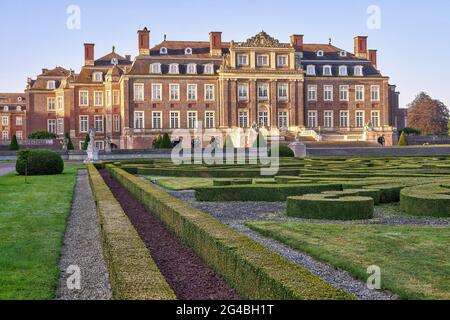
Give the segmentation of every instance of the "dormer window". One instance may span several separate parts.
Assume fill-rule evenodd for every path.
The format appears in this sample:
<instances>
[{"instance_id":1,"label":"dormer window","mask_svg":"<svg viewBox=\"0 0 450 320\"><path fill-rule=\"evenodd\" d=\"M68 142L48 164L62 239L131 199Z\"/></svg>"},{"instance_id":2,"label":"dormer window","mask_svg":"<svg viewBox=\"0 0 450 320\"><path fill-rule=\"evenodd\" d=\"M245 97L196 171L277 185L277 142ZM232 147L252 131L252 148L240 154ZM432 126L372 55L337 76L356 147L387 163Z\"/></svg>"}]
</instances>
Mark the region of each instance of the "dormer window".
<instances>
[{"instance_id":1,"label":"dormer window","mask_svg":"<svg viewBox=\"0 0 450 320\"><path fill-rule=\"evenodd\" d=\"M191 55L193 53L192 48L186 48L185 51L185 55Z\"/></svg>"},{"instance_id":2,"label":"dormer window","mask_svg":"<svg viewBox=\"0 0 450 320\"><path fill-rule=\"evenodd\" d=\"M100 72L95 72L93 75L93 80L96 82L102 82L103 80L103 74Z\"/></svg>"},{"instance_id":3,"label":"dormer window","mask_svg":"<svg viewBox=\"0 0 450 320\"><path fill-rule=\"evenodd\" d=\"M187 74L196 74L197 72L197 68L196 64L188 64L187 69Z\"/></svg>"},{"instance_id":4,"label":"dormer window","mask_svg":"<svg viewBox=\"0 0 450 320\"><path fill-rule=\"evenodd\" d=\"M168 53L168 51L166 47L162 47L160 50L160 54L163 55L169 54Z\"/></svg>"},{"instance_id":5,"label":"dormer window","mask_svg":"<svg viewBox=\"0 0 450 320\"><path fill-rule=\"evenodd\" d=\"M345 51L340 51L340 57L347 57L347 52Z\"/></svg>"},{"instance_id":6,"label":"dormer window","mask_svg":"<svg viewBox=\"0 0 450 320\"><path fill-rule=\"evenodd\" d=\"M324 55L324 51L320 50L318 51L317 52L317 57L323 57Z\"/></svg>"},{"instance_id":7,"label":"dormer window","mask_svg":"<svg viewBox=\"0 0 450 320\"><path fill-rule=\"evenodd\" d=\"M21 106L17 106L16 109L16 111L21 112L22 111L22 107Z\"/></svg>"},{"instance_id":8,"label":"dormer window","mask_svg":"<svg viewBox=\"0 0 450 320\"><path fill-rule=\"evenodd\" d=\"M9 106L4 106L4 108L3 108L5 112L8 112L9 110Z\"/></svg>"},{"instance_id":9,"label":"dormer window","mask_svg":"<svg viewBox=\"0 0 450 320\"><path fill-rule=\"evenodd\" d=\"M17 100L18 102L22 102L23 100L23 98L22 97L18 97Z\"/></svg>"},{"instance_id":10,"label":"dormer window","mask_svg":"<svg viewBox=\"0 0 450 320\"><path fill-rule=\"evenodd\" d=\"M348 75L347 66L340 66L339 69L339 76L346 76Z\"/></svg>"},{"instance_id":11,"label":"dormer window","mask_svg":"<svg viewBox=\"0 0 450 320\"><path fill-rule=\"evenodd\" d=\"M332 76L332 67L328 65L327 65L323 67L323 75L326 76Z\"/></svg>"},{"instance_id":12,"label":"dormer window","mask_svg":"<svg viewBox=\"0 0 450 320\"><path fill-rule=\"evenodd\" d=\"M177 64L171 64L169 68L169 73L172 74L179 74L179 65Z\"/></svg>"},{"instance_id":13,"label":"dormer window","mask_svg":"<svg viewBox=\"0 0 450 320\"><path fill-rule=\"evenodd\" d=\"M308 65L307 68L307 75L310 76L315 76L316 74L315 66L313 65Z\"/></svg>"},{"instance_id":14,"label":"dormer window","mask_svg":"<svg viewBox=\"0 0 450 320\"><path fill-rule=\"evenodd\" d=\"M363 66L355 66L354 69L354 76L363 76Z\"/></svg>"},{"instance_id":15,"label":"dormer window","mask_svg":"<svg viewBox=\"0 0 450 320\"><path fill-rule=\"evenodd\" d=\"M161 64L159 63L153 63L151 66L151 73L156 74L162 73L161 72Z\"/></svg>"},{"instance_id":16,"label":"dormer window","mask_svg":"<svg viewBox=\"0 0 450 320\"><path fill-rule=\"evenodd\" d=\"M47 89L50 90L54 90L56 86L55 83L55 81L51 80L53 81L47 81Z\"/></svg>"},{"instance_id":17,"label":"dormer window","mask_svg":"<svg viewBox=\"0 0 450 320\"><path fill-rule=\"evenodd\" d=\"M111 64L114 65L118 65L119 61L117 58L113 58L111 61Z\"/></svg>"},{"instance_id":18,"label":"dormer window","mask_svg":"<svg viewBox=\"0 0 450 320\"><path fill-rule=\"evenodd\" d=\"M208 64L204 66L204 74L213 74L214 70L214 69L212 64Z\"/></svg>"}]
</instances>

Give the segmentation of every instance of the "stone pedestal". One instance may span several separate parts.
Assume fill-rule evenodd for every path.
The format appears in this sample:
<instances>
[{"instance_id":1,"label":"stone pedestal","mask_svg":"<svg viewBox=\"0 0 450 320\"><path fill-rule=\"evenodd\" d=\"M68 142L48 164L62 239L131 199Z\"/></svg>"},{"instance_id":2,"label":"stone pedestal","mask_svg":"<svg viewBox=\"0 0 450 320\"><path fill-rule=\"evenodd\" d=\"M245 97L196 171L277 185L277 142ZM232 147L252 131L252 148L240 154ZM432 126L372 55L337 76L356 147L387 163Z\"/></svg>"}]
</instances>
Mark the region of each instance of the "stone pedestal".
<instances>
[{"instance_id":1,"label":"stone pedestal","mask_svg":"<svg viewBox=\"0 0 450 320\"><path fill-rule=\"evenodd\" d=\"M289 145L289 146L294 152L295 157L298 158L305 158L306 156L306 146L302 143L298 141L297 141Z\"/></svg>"}]
</instances>

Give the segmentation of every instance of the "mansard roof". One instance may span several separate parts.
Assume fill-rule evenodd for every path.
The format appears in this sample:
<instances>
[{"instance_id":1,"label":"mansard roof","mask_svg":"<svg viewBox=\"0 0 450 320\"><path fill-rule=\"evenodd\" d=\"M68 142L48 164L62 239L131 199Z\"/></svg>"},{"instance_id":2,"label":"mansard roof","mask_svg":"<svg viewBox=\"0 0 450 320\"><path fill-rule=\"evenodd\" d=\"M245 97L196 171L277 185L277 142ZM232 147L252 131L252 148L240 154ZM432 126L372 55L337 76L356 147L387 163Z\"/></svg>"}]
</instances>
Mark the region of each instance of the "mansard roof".
<instances>
[{"instance_id":1,"label":"mansard roof","mask_svg":"<svg viewBox=\"0 0 450 320\"><path fill-rule=\"evenodd\" d=\"M94 61L94 65L97 66L110 66L114 65L112 62L113 59L117 59L118 63L118 65L130 65L133 63L125 57L120 55L115 52L113 47L113 51L110 53Z\"/></svg>"},{"instance_id":2,"label":"mansard roof","mask_svg":"<svg viewBox=\"0 0 450 320\"><path fill-rule=\"evenodd\" d=\"M197 76L205 75L210 76L212 74L204 74L204 66L209 64L213 64L215 75L220 67L222 61L216 61L208 59L202 59L192 60L183 58L177 59L173 58L169 60L159 56L155 57L147 58L137 58L133 64L130 70L127 74L132 75L147 75L151 74L151 65L158 62L161 66L161 74L167 74L170 76L174 75L169 73L170 64L178 64L179 68L179 74L182 75L187 74L187 66L192 63L197 64Z\"/></svg>"},{"instance_id":3,"label":"mansard roof","mask_svg":"<svg viewBox=\"0 0 450 320\"><path fill-rule=\"evenodd\" d=\"M59 88L61 84L61 80L68 76L72 74L72 71L66 69L62 67L56 67L53 69L43 69L41 74L37 76L37 80L31 80L29 83L29 88L35 90L47 90L47 81L55 81L55 88Z\"/></svg>"},{"instance_id":4,"label":"mansard roof","mask_svg":"<svg viewBox=\"0 0 450 320\"><path fill-rule=\"evenodd\" d=\"M203 41L164 41L151 49L151 56L158 56L166 58L193 59L214 59L210 54L210 43ZM227 42L222 42L223 53L228 53L230 44ZM167 48L167 54L161 54L161 48ZM185 49L190 48L192 49L192 54L186 54Z\"/></svg>"}]
</instances>

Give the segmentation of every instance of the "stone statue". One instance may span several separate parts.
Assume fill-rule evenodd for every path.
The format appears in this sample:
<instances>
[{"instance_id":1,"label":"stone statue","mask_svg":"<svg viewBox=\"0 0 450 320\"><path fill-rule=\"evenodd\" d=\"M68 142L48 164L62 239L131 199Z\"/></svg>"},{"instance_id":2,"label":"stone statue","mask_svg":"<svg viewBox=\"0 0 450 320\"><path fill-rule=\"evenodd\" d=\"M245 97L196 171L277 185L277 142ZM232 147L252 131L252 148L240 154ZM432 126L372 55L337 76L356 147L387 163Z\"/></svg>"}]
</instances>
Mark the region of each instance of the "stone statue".
<instances>
[{"instance_id":1,"label":"stone statue","mask_svg":"<svg viewBox=\"0 0 450 320\"><path fill-rule=\"evenodd\" d=\"M62 151L67 151L68 149L68 144L69 142L67 137L65 135L63 142Z\"/></svg>"},{"instance_id":2,"label":"stone statue","mask_svg":"<svg viewBox=\"0 0 450 320\"><path fill-rule=\"evenodd\" d=\"M111 153L112 150L111 145L111 140L109 136L107 136L105 142L105 150L107 153Z\"/></svg>"},{"instance_id":3,"label":"stone statue","mask_svg":"<svg viewBox=\"0 0 450 320\"><path fill-rule=\"evenodd\" d=\"M95 146L95 129L93 128L91 128L89 134L90 139L89 144L87 150L87 157L85 161L83 162L88 163L93 163L97 161L98 161L98 150Z\"/></svg>"}]
</instances>

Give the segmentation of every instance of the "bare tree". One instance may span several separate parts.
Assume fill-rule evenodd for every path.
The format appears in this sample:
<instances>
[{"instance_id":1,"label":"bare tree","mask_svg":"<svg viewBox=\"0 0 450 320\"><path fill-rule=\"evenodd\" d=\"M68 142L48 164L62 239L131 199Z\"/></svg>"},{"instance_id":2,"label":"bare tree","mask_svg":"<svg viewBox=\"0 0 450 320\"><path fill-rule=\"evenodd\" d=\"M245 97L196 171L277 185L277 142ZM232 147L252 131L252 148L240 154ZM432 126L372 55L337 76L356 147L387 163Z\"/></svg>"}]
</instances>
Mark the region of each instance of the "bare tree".
<instances>
[{"instance_id":1,"label":"bare tree","mask_svg":"<svg viewBox=\"0 0 450 320\"><path fill-rule=\"evenodd\" d=\"M441 101L433 99L427 94L425 92L421 92L409 106L408 113L408 126L419 130L424 134L433 134L435 135L448 133L449 113L448 109Z\"/></svg>"}]
</instances>

